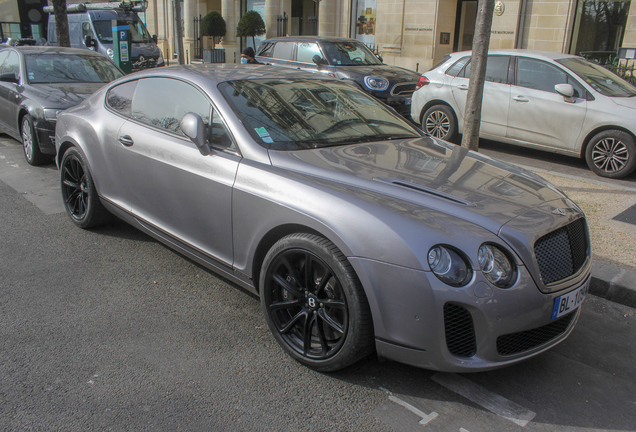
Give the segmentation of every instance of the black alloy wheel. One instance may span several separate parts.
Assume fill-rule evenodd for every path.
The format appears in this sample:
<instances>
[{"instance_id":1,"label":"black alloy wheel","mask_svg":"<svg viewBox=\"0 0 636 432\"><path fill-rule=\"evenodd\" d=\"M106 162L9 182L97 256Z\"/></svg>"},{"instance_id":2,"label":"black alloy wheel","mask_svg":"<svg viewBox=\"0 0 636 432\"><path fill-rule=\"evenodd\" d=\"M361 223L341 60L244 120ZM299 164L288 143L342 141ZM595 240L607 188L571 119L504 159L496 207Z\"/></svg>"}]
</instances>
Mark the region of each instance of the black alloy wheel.
<instances>
[{"instance_id":1,"label":"black alloy wheel","mask_svg":"<svg viewBox=\"0 0 636 432\"><path fill-rule=\"evenodd\" d=\"M62 195L66 211L69 216L74 223L82 228L88 228L100 225L106 222L110 219L110 215L100 202L91 176L81 154L74 148L70 148L64 155L61 165L61 187Z\"/></svg>"},{"instance_id":2,"label":"black alloy wheel","mask_svg":"<svg viewBox=\"0 0 636 432\"><path fill-rule=\"evenodd\" d=\"M281 346L296 360L307 366L320 371L331 371L341 369L355 362L372 351L373 329L369 308L362 288L352 268L342 253L330 242L319 236L301 233L288 236L278 241L266 256L261 275L261 294L262 304L270 329Z\"/></svg>"}]
</instances>

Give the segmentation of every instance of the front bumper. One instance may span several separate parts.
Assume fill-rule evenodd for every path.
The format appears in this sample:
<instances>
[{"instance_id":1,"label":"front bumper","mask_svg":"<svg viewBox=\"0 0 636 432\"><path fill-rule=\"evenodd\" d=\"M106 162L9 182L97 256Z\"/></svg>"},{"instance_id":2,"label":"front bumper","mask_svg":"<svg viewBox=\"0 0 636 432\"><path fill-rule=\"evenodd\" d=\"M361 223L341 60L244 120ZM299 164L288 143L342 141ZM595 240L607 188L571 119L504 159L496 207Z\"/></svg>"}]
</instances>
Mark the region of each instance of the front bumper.
<instances>
[{"instance_id":1,"label":"front bumper","mask_svg":"<svg viewBox=\"0 0 636 432\"><path fill-rule=\"evenodd\" d=\"M45 120L36 120L34 126L36 136L40 151L44 154L51 155L56 155L55 140L55 129L56 123Z\"/></svg>"},{"instance_id":2,"label":"front bumper","mask_svg":"<svg viewBox=\"0 0 636 432\"><path fill-rule=\"evenodd\" d=\"M557 293L542 294L525 267L519 267L519 279L511 289L498 289L489 284L479 272L475 272L472 281L464 287L452 288L442 283L431 273L360 258L349 258L365 289L373 315L376 339L376 349L379 356L423 368L451 372L469 372L490 370L516 363L536 355L562 342L573 331L580 313L580 307L564 318L550 320L555 298L589 283L589 267L583 281ZM542 334L543 338L526 341L529 332ZM513 349L501 343L512 339Z\"/></svg>"}]
</instances>

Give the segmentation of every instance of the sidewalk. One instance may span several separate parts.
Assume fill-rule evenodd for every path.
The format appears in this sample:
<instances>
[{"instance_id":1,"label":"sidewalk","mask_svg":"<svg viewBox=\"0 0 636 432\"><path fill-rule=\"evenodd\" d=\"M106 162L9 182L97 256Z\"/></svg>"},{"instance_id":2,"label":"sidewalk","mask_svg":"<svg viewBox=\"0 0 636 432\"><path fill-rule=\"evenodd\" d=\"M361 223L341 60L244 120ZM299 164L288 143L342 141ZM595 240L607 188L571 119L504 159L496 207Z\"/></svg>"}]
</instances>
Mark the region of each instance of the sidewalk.
<instances>
[{"instance_id":1,"label":"sidewalk","mask_svg":"<svg viewBox=\"0 0 636 432\"><path fill-rule=\"evenodd\" d=\"M534 167L523 167L540 175L565 192L586 213L591 239L593 263L590 293L608 300L636 308L636 189L629 186L620 186L607 183L600 176L598 180L590 180L579 177L551 172Z\"/></svg>"}]
</instances>

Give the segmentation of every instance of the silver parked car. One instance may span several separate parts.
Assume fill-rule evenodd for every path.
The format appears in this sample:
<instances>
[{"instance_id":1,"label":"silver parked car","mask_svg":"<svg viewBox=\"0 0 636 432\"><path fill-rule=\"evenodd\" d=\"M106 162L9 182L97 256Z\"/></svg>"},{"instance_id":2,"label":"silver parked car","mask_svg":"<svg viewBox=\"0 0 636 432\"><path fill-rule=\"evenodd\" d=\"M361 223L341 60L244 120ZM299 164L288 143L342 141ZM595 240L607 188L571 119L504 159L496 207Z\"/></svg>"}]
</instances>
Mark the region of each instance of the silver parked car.
<instances>
[{"instance_id":1,"label":"silver parked car","mask_svg":"<svg viewBox=\"0 0 636 432\"><path fill-rule=\"evenodd\" d=\"M491 50L488 57L483 99L480 137L567 155L584 158L592 171L601 176L613 178L623 178L636 170L636 88L621 78L598 65L579 57L566 54L520 50ZM426 131L436 137L449 140L462 133L467 92L469 84L471 52L459 52L446 56L444 61L423 75L413 96L411 116Z\"/></svg>"},{"instance_id":2,"label":"silver parked car","mask_svg":"<svg viewBox=\"0 0 636 432\"><path fill-rule=\"evenodd\" d=\"M227 65L184 66L144 71L119 79L59 116L56 131L57 161L61 174L62 197L72 222L85 229L108 221L112 213L207 267L260 296L264 314L275 339L292 358L313 369L328 371L344 368L375 350L379 356L430 369L464 371L492 369L527 359L563 341L573 330L589 285L591 261L587 224L582 211L559 190L532 174L423 134L381 102L343 82L311 73L260 65Z\"/></svg>"}]
</instances>

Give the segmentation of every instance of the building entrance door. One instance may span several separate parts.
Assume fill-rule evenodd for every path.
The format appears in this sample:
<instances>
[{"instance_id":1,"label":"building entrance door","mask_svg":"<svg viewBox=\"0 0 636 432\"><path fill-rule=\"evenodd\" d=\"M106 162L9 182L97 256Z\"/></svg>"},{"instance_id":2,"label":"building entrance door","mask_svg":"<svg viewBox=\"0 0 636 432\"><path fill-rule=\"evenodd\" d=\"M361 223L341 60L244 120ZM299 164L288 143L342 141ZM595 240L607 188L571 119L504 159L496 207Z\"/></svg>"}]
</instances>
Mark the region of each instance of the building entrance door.
<instances>
[{"instance_id":1,"label":"building entrance door","mask_svg":"<svg viewBox=\"0 0 636 432\"><path fill-rule=\"evenodd\" d=\"M456 21L454 45L453 50L456 51L464 51L472 49L473 38L475 31L475 26L478 2L474 0L458 0L457 7L457 17Z\"/></svg>"}]
</instances>

